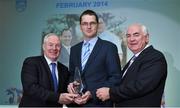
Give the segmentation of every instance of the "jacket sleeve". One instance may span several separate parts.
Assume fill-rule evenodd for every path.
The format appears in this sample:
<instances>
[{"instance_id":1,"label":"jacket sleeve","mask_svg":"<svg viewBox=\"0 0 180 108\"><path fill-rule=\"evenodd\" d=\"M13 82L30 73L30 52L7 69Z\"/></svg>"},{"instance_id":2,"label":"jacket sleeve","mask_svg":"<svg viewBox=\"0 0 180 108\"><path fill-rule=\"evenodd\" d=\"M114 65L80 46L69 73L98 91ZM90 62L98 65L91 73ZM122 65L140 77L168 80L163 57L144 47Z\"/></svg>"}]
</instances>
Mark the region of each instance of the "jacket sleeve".
<instances>
[{"instance_id":1,"label":"jacket sleeve","mask_svg":"<svg viewBox=\"0 0 180 108\"><path fill-rule=\"evenodd\" d=\"M152 58L148 57L142 61L136 61L140 63L131 71L137 74L132 77L134 77L132 80L132 78L127 81L125 82L127 83L122 83L118 86L116 87L112 87L110 90L110 97L113 101L118 102L116 101L121 101L129 99L134 99L132 98L140 97L152 92L158 88L159 86L163 86L164 83L166 79L167 73L167 65L164 57L159 55Z\"/></svg>"},{"instance_id":2,"label":"jacket sleeve","mask_svg":"<svg viewBox=\"0 0 180 108\"><path fill-rule=\"evenodd\" d=\"M113 87L114 86L119 85L121 78L122 74L121 70L121 66L120 59L118 54L117 47L113 44L114 45L109 45L108 52L107 50L106 64L108 75L108 79L105 83L105 86L109 87Z\"/></svg>"}]
</instances>

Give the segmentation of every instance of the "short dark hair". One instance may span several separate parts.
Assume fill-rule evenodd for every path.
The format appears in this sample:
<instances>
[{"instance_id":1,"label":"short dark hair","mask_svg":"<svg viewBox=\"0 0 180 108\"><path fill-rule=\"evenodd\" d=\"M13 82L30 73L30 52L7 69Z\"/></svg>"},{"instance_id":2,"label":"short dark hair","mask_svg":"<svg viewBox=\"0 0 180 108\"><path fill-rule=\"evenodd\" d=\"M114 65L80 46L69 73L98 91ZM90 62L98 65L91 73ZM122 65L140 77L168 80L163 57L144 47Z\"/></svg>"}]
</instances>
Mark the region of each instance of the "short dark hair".
<instances>
[{"instance_id":1,"label":"short dark hair","mask_svg":"<svg viewBox=\"0 0 180 108\"><path fill-rule=\"evenodd\" d=\"M95 16L97 24L99 21L98 22L98 17L96 13L97 12L95 12L92 10L85 10L80 16L80 23L81 25L82 17L82 16L87 15L91 15Z\"/></svg>"},{"instance_id":2,"label":"short dark hair","mask_svg":"<svg viewBox=\"0 0 180 108\"><path fill-rule=\"evenodd\" d=\"M63 32L66 31L70 31L71 33L71 29L69 28L64 28L61 32L60 36L62 36Z\"/></svg>"}]
</instances>

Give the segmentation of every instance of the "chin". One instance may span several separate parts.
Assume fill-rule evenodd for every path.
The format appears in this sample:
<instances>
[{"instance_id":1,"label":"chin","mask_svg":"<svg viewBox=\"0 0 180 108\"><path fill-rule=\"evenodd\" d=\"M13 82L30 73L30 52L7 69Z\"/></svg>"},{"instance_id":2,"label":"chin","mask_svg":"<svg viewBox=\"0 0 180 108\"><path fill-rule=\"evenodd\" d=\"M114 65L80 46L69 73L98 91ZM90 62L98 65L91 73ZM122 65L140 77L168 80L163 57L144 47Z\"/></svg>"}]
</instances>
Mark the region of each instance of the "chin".
<instances>
[{"instance_id":1,"label":"chin","mask_svg":"<svg viewBox=\"0 0 180 108\"><path fill-rule=\"evenodd\" d=\"M58 57L57 56L55 57L51 57L51 61L52 60L56 61Z\"/></svg>"}]
</instances>

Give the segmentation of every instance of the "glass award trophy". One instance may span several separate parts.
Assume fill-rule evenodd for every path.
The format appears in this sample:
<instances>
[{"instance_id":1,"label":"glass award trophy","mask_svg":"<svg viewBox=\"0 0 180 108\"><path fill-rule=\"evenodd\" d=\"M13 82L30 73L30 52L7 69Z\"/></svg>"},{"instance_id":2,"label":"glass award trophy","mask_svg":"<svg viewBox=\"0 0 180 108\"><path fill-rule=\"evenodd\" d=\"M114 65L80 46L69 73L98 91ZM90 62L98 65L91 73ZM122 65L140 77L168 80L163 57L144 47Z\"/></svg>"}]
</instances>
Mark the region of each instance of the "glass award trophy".
<instances>
[{"instance_id":1,"label":"glass award trophy","mask_svg":"<svg viewBox=\"0 0 180 108\"><path fill-rule=\"evenodd\" d=\"M82 82L81 75L81 73L78 67L75 68L74 79L73 86L75 90L75 93L82 95L83 93L84 86Z\"/></svg>"}]
</instances>

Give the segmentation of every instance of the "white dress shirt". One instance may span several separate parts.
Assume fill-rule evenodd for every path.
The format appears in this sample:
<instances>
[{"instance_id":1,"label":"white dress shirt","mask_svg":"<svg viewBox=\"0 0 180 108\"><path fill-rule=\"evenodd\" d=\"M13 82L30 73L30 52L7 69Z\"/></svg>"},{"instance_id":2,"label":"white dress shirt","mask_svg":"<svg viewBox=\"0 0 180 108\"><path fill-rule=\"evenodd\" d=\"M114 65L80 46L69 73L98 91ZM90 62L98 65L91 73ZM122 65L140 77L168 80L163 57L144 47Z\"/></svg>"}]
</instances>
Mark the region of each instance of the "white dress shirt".
<instances>
[{"instance_id":1,"label":"white dress shirt","mask_svg":"<svg viewBox=\"0 0 180 108\"><path fill-rule=\"evenodd\" d=\"M44 55L45 58L51 71L52 74L52 67L51 63L56 63L56 71L55 72L57 80L58 82L58 72L57 65L57 61L53 62Z\"/></svg>"}]
</instances>

